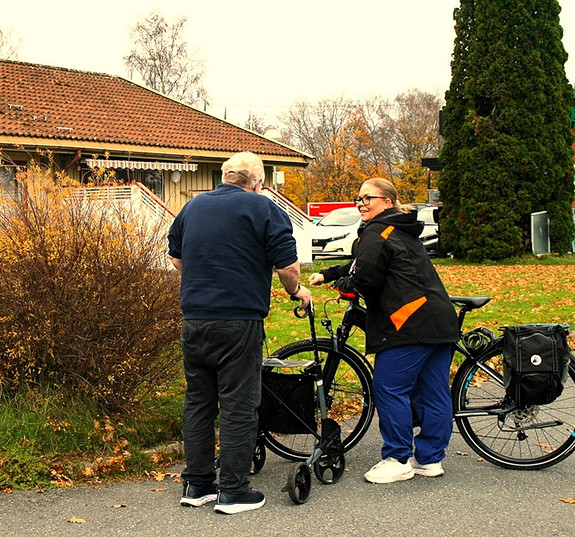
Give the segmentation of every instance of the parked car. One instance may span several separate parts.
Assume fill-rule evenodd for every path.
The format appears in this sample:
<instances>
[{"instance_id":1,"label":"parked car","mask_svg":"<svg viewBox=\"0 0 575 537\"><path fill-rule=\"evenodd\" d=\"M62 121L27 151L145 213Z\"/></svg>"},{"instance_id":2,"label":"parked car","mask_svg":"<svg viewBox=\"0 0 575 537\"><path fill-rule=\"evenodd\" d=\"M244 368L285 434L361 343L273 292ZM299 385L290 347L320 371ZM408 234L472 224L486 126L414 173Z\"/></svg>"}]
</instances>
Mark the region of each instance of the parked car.
<instances>
[{"instance_id":1,"label":"parked car","mask_svg":"<svg viewBox=\"0 0 575 537\"><path fill-rule=\"evenodd\" d=\"M356 207L336 209L328 213L313 226L312 233L312 257L323 256L351 257L351 245L357 237L357 232L358 228L361 223L361 216Z\"/></svg>"},{"instance_id":2,"label":"parked car","mask_svg":"<svg viewBox=\"0 0 575 537\"><path fill-rule=\"evenodd\" d=\"M351 257L351 248L354 241L357 237L357 231L361 223L361 217L356 208L341 208L332 211L326 215L313 226L312 235L312 256ZM430 257L438 257L438 215L439 209L438 205L422 204L414 204L414 208L417 212L419 220L423 221L424 227L420 237Z\"/></svg>"},{"instance_id":3,"label":"parked car","mask_svg":"<svg viewBox=\"0 0 575 537\"><path fill-rule=\"evenodd\" d=\"M430 257L439 257L439 240L438 229L439 213L440 207L436 205L419 205L416 207L417 211L418 219L424 223L424 228L420 236L421 239L427 252Z\"/></svg>"}]
</instances>

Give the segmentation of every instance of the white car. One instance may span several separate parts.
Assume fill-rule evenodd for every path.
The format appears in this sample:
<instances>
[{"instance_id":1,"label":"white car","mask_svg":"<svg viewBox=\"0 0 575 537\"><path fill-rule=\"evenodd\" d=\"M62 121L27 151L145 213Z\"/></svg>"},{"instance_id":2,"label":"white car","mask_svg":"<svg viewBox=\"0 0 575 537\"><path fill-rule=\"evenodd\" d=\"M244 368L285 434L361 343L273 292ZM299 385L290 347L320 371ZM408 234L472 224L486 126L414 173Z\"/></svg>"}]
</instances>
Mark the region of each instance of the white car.
<instances>
[{"instance_id":1,"label":"white car","mask_svg":"<svg viewBox=\"0 0 575 537\"><path fill-rule=\"evenodd\" d=\"M330 212L322 218L313 226L312 233L312 256L327 256L350 257L352 244L357 237L357 231L361 221L361 216L358 210L354 207L336 209Z\"/></svg>"},{"instance_id":2,"label":"white car","mask_svg":"<svg viewBox=\"0 0 575 537\"><path fill-rule=\"evenodd\" d=\"M432 258L436 257L440 254L439 250L438 221L437 223L439 208L436 206L428 205L426 206L418 206L417 211L418 219L424 223L424 228L420 235L420 237L429 256Z\"/></svg>"},{"instance_id":3,"label":"white car","mask_svg":"<svg viewBox=\"0 0 575 537\"><path fill-rule=\"evenodd\" d=\"M423 240L427 238L432 235L437 235L438 226L435 214L439 209L435 206L424 206L418 208L417 216L418 214L418 220L423 222L425 226L421 234L420 233L420 238Z\"/></svg>"},{"instance_id":4,"label":"white car","mask_svg":"<svg viewBox=\"0 0 575 537\"><path fill-rule=\"evenodd\" d=\"M354 241L357 237L357 231L361 223L360 212L355 208L343 208L331 211L315 224L312 231L312 256L326 256L351 257L351 248ZM427 205L416 205L418 220L423 221L424 228L420 236L428 253L432 256L436 256L437 244L437 234L438 226L434 213L439 209L435 206Z\"/></svg>"}]
</instances>

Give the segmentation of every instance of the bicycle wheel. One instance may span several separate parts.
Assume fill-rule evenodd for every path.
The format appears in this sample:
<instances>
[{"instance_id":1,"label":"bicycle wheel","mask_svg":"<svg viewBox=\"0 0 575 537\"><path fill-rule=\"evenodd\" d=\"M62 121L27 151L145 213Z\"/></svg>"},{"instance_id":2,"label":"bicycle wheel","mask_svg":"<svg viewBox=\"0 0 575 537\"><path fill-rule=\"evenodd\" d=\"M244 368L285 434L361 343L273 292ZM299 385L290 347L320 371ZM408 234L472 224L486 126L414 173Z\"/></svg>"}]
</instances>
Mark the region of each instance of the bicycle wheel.
<instances>
[{"instance_id":1,"label":"bicycle wheel","mask_svg":"<svg viewBox=\"0 0 575 537\"><path fill-rule=\"evenodd\" d=\"M341 439L345 452L356 445L368 429L374 414L372 387L372 375L369 365L355 349L346 345L339 357L339 363L332 383L325 395L328 417L336 421L341 427ZM263 432L267 445L271 451L284 458L295 461L305 461L314 451L318 438L321 433L321 419L317 400L315 412L318 426L317 437L310 433L296 434L276 433L265 430ZM274 353L274 357L286 361L313 361L314 357L313 344L311 340L304 340L287 345ZM332 342L329 338L317 338L319 356L324 368L328 355L333 355ZM265 368L274 372L301 374L304 367L291 367L289 368Z\"/></svg>"},{"instance_id":2,"label":"bicycle wheel","mask_svg":"<svg viewBox=\"0 0 575 537\"><path fill-rule=\"evenodd\" d=\"M553 465L563 460L575 450L575 367L570 363L568 378L562 395L551 404L532 406L522 409L507 410L516 406L506 394L503 379L503 361L501 340L496 340L477 361L467 358L460 367L453 381L452 390L455 420L462 436L468 445L485 460L505 468L523 470L537 470Z\"/></svg>"}]
</instances>

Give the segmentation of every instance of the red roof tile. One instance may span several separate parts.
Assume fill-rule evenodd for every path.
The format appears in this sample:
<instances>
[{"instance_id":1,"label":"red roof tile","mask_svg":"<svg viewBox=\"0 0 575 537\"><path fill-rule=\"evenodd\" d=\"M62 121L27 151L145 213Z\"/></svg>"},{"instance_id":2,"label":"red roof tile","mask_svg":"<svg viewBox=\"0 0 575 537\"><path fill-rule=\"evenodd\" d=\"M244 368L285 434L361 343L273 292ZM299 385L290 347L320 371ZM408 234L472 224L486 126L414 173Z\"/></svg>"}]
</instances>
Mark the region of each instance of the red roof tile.
<instances>
[{"instance_id":1,"label":"red roof tile","mask_svg":"<svg viewBox=\"0 0 575 537\"><path fill-rule=\"evenodd\" d=\"M273 156L301 159L306 155L167 97L121 77L48 66L0 60L0 135L46 138L128 144L181 149L187 152L200 151L234 152L246 151Z\"/></svg>"}]
</instances>

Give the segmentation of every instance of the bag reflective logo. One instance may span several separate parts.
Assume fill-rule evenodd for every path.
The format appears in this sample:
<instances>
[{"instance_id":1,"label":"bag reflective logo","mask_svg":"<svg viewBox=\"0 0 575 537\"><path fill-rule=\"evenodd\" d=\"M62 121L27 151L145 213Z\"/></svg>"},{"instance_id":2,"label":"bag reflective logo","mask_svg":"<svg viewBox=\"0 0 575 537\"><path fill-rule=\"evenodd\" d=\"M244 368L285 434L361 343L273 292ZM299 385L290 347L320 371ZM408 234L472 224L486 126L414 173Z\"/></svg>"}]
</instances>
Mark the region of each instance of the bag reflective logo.
<instances>
[{"instance_id":1,"label":"bag reflective logo","mask_svg":"<svg viewBox=\"0 0 575 537\"><path fill-rule=\"evenodd\" d=\"M532 355L530 360L532 365L534 366L538 366L541 365L542 361L541 355L535 354L533 355Z\"/></svg>"}]
</instances>

